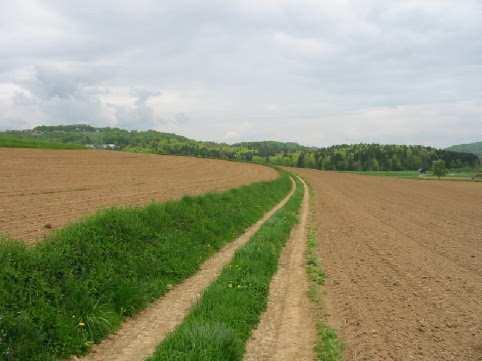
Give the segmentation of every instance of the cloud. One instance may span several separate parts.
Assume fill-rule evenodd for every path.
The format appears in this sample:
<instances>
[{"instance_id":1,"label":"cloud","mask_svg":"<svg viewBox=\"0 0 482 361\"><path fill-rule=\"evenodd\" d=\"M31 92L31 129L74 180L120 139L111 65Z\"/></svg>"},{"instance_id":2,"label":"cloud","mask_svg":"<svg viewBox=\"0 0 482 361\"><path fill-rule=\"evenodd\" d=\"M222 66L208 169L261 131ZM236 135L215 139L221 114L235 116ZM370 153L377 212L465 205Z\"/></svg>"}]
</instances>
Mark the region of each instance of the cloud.
<instances>
[{"instance_id":1,"label":"cloud","mask_svg":"<svg viewBox=\"0 0 482 361\"><path fill-rule=\"evenodd\" d=\"M36 124L86 122L94 124L178 132L198 139L232 141L267 138L294 141L314 145L373 140L383 142L445 145L473 140L480 136L482 121L482 37L482 4L477 0L449 1L381 0L324 2L305 0L196 1L192 0L168 1L81 1L37 0L12 2L0 0L0 128L29 127Z\"/></svg>"}]
</instances>

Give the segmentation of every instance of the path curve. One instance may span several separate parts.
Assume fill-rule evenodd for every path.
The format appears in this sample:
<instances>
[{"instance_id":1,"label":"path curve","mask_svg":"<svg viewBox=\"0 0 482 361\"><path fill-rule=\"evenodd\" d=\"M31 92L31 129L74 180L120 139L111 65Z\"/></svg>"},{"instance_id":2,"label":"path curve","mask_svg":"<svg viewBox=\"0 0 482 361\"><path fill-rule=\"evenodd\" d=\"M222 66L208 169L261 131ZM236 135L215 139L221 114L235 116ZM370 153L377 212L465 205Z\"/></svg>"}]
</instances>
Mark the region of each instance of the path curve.
<instances>
[{"instance_id":1,"label":"path curve","mask_svg":"<svg viewBox=\"0 0 482 361\"><path fill-rule=\"evenodd\" d=\"M135 316L125 321L119 330L99 344L93 346L89 354L83 357L75 357L71 360L86 361L142 361L154 353L157 346L166 336L170 332L181 323L191 308L199 298L203 290L216 279L224 266L229 263L236 250L245 244L274 213L285 205L292 195L295 189L295 184L292 178L292 188L289 194L277 205L263 216L257 223L252 226L241 236L224 247L204 263L196 274L178 285L146 309Z\"/></svg>"},{"instance_id":2,"label":"path curve","mask_svg":"<svg viewBox=\"0 0 482 361\"><path fill-rule=\"evenodd\" d=\"M248 342L244 361L290 361L294 360L301 361L310 361L314 359L313 349L316 338L315 324L313 320L312 307L308 294L309 282L305 267L305 255L307 239L307 224L309 212L309 193L305 182L302 180L305 189L303 201L300 213L300 220L293 231L281 255L278 270L271 282L267 309L261 319L259 326L253 333Z\"/></svg>"}]
</instances>

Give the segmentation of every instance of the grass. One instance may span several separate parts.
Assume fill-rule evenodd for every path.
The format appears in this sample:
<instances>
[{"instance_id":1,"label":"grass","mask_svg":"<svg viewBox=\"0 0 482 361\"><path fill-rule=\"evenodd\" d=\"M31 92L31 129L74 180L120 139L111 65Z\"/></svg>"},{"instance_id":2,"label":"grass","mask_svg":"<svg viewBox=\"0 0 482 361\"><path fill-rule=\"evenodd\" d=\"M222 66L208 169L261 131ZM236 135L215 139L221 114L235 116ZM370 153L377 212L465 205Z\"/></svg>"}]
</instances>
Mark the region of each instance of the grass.
<instances>
[{"instance_id":1,"label":"grass","mask_svg":"<svg viewBox=\"0 0 482 361\"><path fill-rule=\"evenodd\" d=\"M429 180L440 180L435 176L430 172L425 173L427 174L422 175L417 171L343 171L343 173L351 173L372 176L397 177L407 179ZM461 170L453 169L449 170L447 175L440 178L441 180L464 181L479 181L476 176L479 172L475 170L469 170L465 169Z\"/></svg>"},{"instance_id":2,"label":"grass","mask_svg":"<svg viewBox=\"0 0 482 361\"><path fill-rule=\"evenodd\" d=\"M317 252L317 236L314 230L310 229L307 240L306 261L306 269L310 282L310 286L308 292L310 298L314 306L315 314L317 321L316 325L317 333L317 341L315 347L315 353L318 361L343 361L343 344L338 338L336 332L324 322L325 314L323 299L322 288L325 283L326 275L322 267L321 261Z\"/></svg>"},{"instance_id":3,"label":"grass","mask_svg":"<svg viewBox=\"0 0 482 361\"><path fill-rule=\"evenodd\" d=\"M201 299L186 318L183 323L166 338L149 361L241 361L245 350L245 345L251 334L252 329L258 324L262 312L266 309L270 282L278 266L278 260L284 246L290 235L291 230L298 220L298 213L304 192L302 184L297 179L297 188L294 194L285 206L273 215L271 219L266 222L247 244L236 252L231 263L225 267L219 277L204 291Z\"/></svg>"},{"instance_id":4,"label":"grass","mask_svg":"<svg viewBox=\"0 0 482 361\"><path fill-rule=\"evenodd\" d=\"M9 135L4 134L0 134L0 147L11 148L28 148L51 149L85 149L85 147L81 145L73 144L69 144L57 143L46 141L30 138L21 138Z\"/></svg>"},{"instance_id":5,"label":"grass","mask_svg":"<svg viewBox=\"0 0 482 361\"><path fill-rule=\"evenodd\" d=\"M106 210L60 230L35 247L26 247L19 241L0 240L0 360L48 361L86 352L93 343L99 341L118 328L124 318L144 308L152 301L167 292L169 288L195 273L202 262L240 234L283 198L292 187L288 175L283 175L275 181L259 182L222 193L216 193L195 197L186 197L177 202L154 203L142 208L127 208Z\"/></svg>"}]
</instances>

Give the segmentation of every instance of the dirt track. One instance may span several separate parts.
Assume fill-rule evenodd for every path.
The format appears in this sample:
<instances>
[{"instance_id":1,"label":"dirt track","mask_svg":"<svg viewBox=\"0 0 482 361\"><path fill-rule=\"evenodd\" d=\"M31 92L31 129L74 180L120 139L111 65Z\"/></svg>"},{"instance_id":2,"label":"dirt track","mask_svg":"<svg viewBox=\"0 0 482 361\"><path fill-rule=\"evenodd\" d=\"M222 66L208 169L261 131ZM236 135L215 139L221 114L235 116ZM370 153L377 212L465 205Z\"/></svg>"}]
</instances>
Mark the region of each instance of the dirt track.
<instances>
[{"instance_id":1,"label":"dirt track","mask_svg":"<svg viewBox=\"0 0 482 361\"><path fill-rule=\"evenodd\" d=\"M205 159L170 156L149 155L107 151L70 151L48 150L13 149L0 148L0 233L5 233L14 238L33 243L51 230L62 226L82 216L93 213L96 209L120 205L143 204L152 200L163 201L179 198L185 195L194 195L212 191L222 191L255 181L274 179L278 174L271 169L256 165Z\"/></svg>"},{"instance_id":2,"label":"dirt track","mask_svg":"<svg viewBox=\"0 0 482 361\"><path fill-rule=\"evenodd\" d=\"M398 360L463 361L482 360L482 185L474 183L406 180L304 170L298 171L313 187L316 195L316 213L320 255L327 274L326 297L329 323L335 326L346 345L345 361L358 360L382 361Z\"/></svg>"},{"instance_id":3,"label":"dirt track","mask_svg":"<svg viewBox=\"0 0 482 361\"><path fill-rule=\"evenodd\" d=\"M280 258L279 268L271 282L267 309L247 345L244 361L312 361L314 357L313 349L316 338L315 324L313 319L312 308L308 295L309 282L305 268L305 254L307 238L307 221L309 213L309 193L305 185L305 193L300 212L300 221L294 229Z\"/></svg>"},{"instance_id":4,"label":"dirt track","mask_svg":"<svg viewBox=\"0 0 482 361\"><path fill-rule=\"evenodd\" d=\"M230 243L209 259L201 266L200 271L174 288L144 311L125 322L117 333L94 347L88 355L82 358L73 358L73 361L141 361L153 354L157 346L177 325L181 323L191 308L199 298L202 292L210 283L214 281L225 265L229 263L237 249L246 244L265 222L279 209L284 206L294 192L294 181L292 190L282 201L268 212L255 224L246 230L242 236Z\"/></svg>"}]
</instances>

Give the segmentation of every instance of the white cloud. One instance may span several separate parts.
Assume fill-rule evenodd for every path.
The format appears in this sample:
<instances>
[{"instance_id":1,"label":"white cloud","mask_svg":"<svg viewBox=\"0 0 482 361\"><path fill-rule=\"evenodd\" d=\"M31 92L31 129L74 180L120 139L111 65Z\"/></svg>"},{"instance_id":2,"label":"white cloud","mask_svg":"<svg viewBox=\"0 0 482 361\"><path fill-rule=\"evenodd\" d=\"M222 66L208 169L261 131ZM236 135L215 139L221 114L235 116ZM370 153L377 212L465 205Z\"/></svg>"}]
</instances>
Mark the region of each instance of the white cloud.
<instances>
[{"instance_id":1,"label":"white cloud","mask_svg":"<svg viewBox=\"0 0 482 361\"><path fill-rule=\"evenodd\" d=\"M478 139L482 123L482 37L482 3L476 0L444 1L347 0L332 2L310 0L204 1L120 1L0 0L0 128L28 127L42 123L88 122L93 124L173 131L199 139L232 141L267 138L296 141L312 145L367 141L444 145Z\"/></svg>"}]
</instances>

